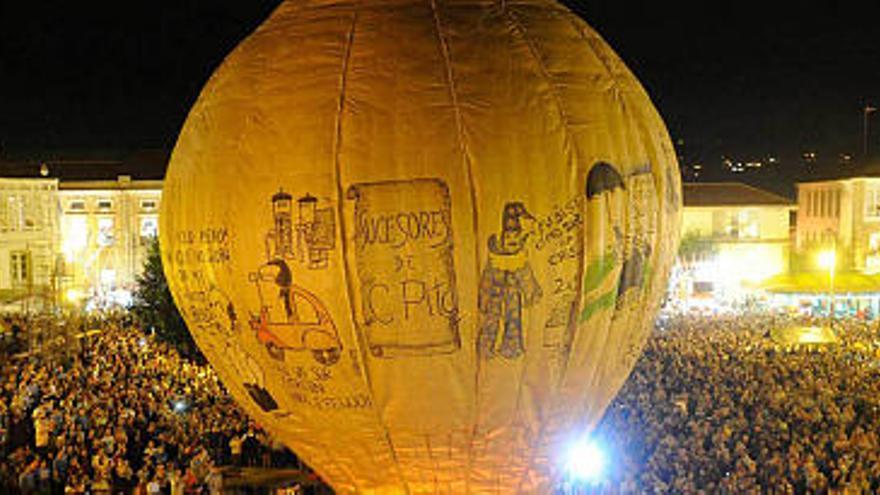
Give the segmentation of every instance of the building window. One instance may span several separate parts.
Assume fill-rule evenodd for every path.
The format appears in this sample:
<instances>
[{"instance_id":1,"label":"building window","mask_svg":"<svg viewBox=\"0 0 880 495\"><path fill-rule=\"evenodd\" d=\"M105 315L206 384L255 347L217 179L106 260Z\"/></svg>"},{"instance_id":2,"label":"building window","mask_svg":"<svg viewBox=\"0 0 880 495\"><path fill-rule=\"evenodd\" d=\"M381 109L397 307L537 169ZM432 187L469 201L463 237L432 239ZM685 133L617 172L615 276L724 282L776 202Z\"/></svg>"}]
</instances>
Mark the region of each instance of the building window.
<instances>
[{"instance_id":1,"label":"building window","mask_svg":"<svg viewBox=\"0 0 880 495\"><path fill-rule=\"evenodd\" d=\"M87 218L81 214L76 216L68 216L63 219L63 233L62 248L67 256L73 257L77 253L87 247L89 234L88 229Z\"/></svg>"},{"instance_id":2,"label":"building window","mask_svg":"<svg viewBox=\"0 0 880 495\"><path fill-rule=\"evenodd\" d=\"M29 284L31 280L31 259L29 251L12 251L10 254L10 260L11 278L13 286L19 286Z\"/></svg>"},{"instance_id":3,"label":"building window","mask_svg":"<svg viewBox=\"0 0 880 495\"><path fill-rule=\"evenodd\" d=\"M106 289L111 289L115 288L116 282L116 271L111 269L102 269L100 273L100 284Z\"/></svg>"},{"instance_id":4,"label":"building window","mask_svg":"<svg viewBox=\"0 0 880 495\"><path fill-rule=\"evenodd\" d=\"M873 273L880 271L880 232L873 232L869 234L868 243L868 251L866 254L866 272Z\"/></svg>"},{"instance_id":5,"label":"building window","mask_svg":"<svg viewBox=\"0 0 880 495\"><path fill-rule=\"evenodd\" d=\"M158 219L155 217L147 217L141 219L140 226L140 236L143 241L156 237L158 232Z\"/></svg>"},{"instance_id":6,"label":"building window","mask_svg":"<svg viewBox=\"0 0 880 495\"><path fill-rule=\"evenodd\" d=\"M15 195L8 198L7 215L8 219L7 223L10 231L20 231L23 217L23 206L21 201Z\"/></svg>"},{"instance_id":7,"label":"building window","mask_svg":"<svg viewBox=\"0 0 880 495\"><path fill-rule=\"evenodd\" d=\"M759 238L759 222L757 212L753 211L740 211L738 214L738 218L740 234L739 238Z\"/></svg>"},{"instance_id":8,"label":"building window","mask_svg":"<svg viewBox=\"0 0 880 495\"><path fill-rule=\"evenodd\" d=\"M141 203L141 208L144 210L155 210L157 205L155 200L142 200Z\"/></svg>"},{"instance_id":9,"label":"building window","mask_svg":"<svg viewBox=\"0 0 880 495\"><path fill-rule=\"evenodd\" d=\"M759 237L760 232L759 225L759 218L756 211L746 210L740 210L738 211L732 211L718 212L721 216L720 231L715 231L723 237L737 239L746 239Z\"/></svg>"},{"instance_id":10,"label":"building window","mask_svg":"<svg viewBox=\"0 0 880 495\"><path fill-rule=\"evenodd\" d=\"M86 201L80 200L74 200L69 203L69 210L72 211L83 211L86 209L85 202Z\"/></svg>"},{"instance_id":11,"label":"building window","mask_svg":"<svg viewBox=\"0 0 880 495\"><path fill-rule=\"evenodd\" d=\"M880 218L880 188L866 188L865 207L865 216L871 218Z\"/></svg>"},{"instance_id":12,"label":"building window","mask_svg":"<svg viewBox=\"0 0 880 495\"><path fill-rule=\"evenodd\" d=\"M97 202L97 208L101 210L108 210L112 208L112 201L108 199L102 199Z\"/></svg>"},{"instance_id":13,"label":"building window","mask_svg":"<svg viewBox=\"0 0 880 495\"><path fill-rule=\"evenodd\" d=\"M694 281L693 284L693 293L696 295L705 295L712 294L714 290L714 286L713 282L709 281Z\"/></svg>"},{"instance_id":14,"label":"building window","mask_svg":"<svg viewBox=\"0 0 880 495\"><path fill-rule=\"evenodd\" d=\"M880 255L880 232L872 232L869 236L869 254L874 255Z\"/></svg>"},{"instance_id":15,"label":"building window","mask_svg":"<svg viewBox=\"0 0 880 495\"><path fill-rule=\"evenodd\" d=\"M99 247L108 247L113 245L115 241L114 222L112 218L100 218L98 221L98 230L97 243Z\"/></svg>"}]
</instances>

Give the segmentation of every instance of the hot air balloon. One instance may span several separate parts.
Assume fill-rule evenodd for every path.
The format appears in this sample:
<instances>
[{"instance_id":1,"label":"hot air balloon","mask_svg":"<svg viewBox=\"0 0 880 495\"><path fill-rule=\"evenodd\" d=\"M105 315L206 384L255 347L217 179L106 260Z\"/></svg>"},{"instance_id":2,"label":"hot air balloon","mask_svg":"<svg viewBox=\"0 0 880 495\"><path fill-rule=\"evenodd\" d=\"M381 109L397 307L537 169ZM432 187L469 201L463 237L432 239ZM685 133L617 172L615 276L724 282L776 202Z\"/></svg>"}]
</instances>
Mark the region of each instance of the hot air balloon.
<instances>
[{"instance_id":1,"label":"hot air balloon","mask_svg":"<svg viewBox=\"0 0 880 495\"><path fill-rule=\"evenodd\" d=\"M163 262L173 295L195 339L230 392L256 421L282 440L340 493L547 493L563 475L563 452L569 440L587 435L627 377L651 329L677 243L681 190L675 155L662 120L634 76L596 32L566 8L549 0L482 2L450 0L353 2L305 0L285 2L226 58L207 83L183 126L166 176L160 228Z\"/></svg>"}]
</instances>

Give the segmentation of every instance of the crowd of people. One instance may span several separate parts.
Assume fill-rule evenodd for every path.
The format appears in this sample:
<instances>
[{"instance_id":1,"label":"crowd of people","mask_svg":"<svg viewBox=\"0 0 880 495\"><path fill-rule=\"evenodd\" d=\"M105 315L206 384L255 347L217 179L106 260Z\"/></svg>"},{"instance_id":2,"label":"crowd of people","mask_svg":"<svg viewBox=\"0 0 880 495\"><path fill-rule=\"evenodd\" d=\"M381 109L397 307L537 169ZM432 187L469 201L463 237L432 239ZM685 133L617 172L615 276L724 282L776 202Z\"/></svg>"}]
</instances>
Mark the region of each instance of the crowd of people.
<instances>
[{"instance_id":1,"label":"crowd of people","mask_svg":"<svg viewBox=\"0 0 880 495\"><path fill-rule=\"evenodd\" d=\"M633 371L594 433L612 459L602 487L613 493L847 493L880 493L880 324L855 318L835 321L836 343L803 345L777 340L775 329L828 323L762 313L727 316L686 314L664 318L648 342ZM102 330L82 339L73 353L23 353L0 363L0 493L25 494L141 493L151 495L207 492L219 476L218 465L283 466L299 465L294 455L270 438L236 406L210 368L180 358L172 349L125 325L103 323ZM20 334L27 323L13 322Z\"/></svg>"},{"instance_id":2,"label":"crowd of people","mask_svg":"<svg viewBox=\"0 0 880 495\"><path fill-rule=\"evenodd\" d=\"M705 493L709 494L788 493L880 493L880 397L877 387L880 382L880 331L877 323L854 318L835 321L838 343L802 345L773 340L774 329L828 323L764 314L751 315L702 316L690 314L671 317L655 330L629 379L609 407L595 434L613 459L606 483L620 493Z\"/></svg>"},{"instance_id":3,"label":"crowd of people","mask_svg":"<svg viewBox=\"0 0 880 495\"><path fill-rule=\"evenodd\" d=\"M81 494L113 493L176 494L207 492L221 481L219 466L298 466L295 456L275 442L237 407L210 368L180 358L174 350L125 325L104 322L100 332L78 337L80 344L73 353L23 353L15 357L7 353L0 365L0 493ZM22 333L24 322L6 322Z\"/></svg>"}]
</instances>

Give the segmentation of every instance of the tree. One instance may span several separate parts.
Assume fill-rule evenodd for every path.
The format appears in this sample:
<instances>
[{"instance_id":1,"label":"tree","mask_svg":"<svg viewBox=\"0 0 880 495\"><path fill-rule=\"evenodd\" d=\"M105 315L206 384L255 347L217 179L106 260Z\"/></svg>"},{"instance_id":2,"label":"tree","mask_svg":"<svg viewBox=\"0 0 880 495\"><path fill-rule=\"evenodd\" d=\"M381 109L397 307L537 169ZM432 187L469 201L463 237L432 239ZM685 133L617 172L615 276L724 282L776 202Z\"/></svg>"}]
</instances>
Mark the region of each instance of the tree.
<instances>
[{"instance_id":1,"label":"tree","mask_svg":"<svg viewBox=\"0 0 880 495\"><path fill-rule=\"evenodd\" d=\"M174 302L164 274L158 238L152 238L147 248L147 254L142 273L136 277L137 288L134 293L131 311L144 331L153 331L157 339L174 346L183 357L204 362L204 358L195 343L181 315Z\"/></svg>"},{"instance_id":2,"label":"tree","mask_svg":"<svg viewBox=\"0 0 880 495\"><path fill-rule=\"evenodd\" d=\"M699 232L695 231L690 231L681 236L679 247L678 256L682 264L687 265L713 257L717 252L717 246L713 243L711 239L707 239L700 236Z\"/></svg>"}]
</instances>

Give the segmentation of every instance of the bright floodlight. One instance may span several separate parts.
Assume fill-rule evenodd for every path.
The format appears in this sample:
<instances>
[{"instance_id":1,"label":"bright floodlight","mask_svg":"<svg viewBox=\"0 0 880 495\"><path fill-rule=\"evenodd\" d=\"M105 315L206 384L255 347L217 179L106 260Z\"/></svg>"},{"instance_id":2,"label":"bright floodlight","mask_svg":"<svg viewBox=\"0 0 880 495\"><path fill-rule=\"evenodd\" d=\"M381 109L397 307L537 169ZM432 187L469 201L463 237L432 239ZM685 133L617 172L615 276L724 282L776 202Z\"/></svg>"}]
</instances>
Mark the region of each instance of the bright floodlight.
<instances>
[{"instance_id":1,"label":"bright floodlight","mask_svg":"<svg viewBox=\"0 0 880 495\"><path fill-rule=\"evenodd\" d=\"M67 290L65 296L68 301L74 303L78 301L82 298L83 294L78 290L72 288Z\"/></svg>"},{"instance_id":2,"label":"bright floodlight","mask_svg":"<svg viewBox=\"0 0 880 495\"><path fill-rule=\"evenodd\" d=\"M818 264L820 268L827 269L831 269L835 266L836 262L836 254L834 250L827 250L819 253L817 258Z\"/></svg>"},{"instance_id":3,"label":"bright floodlight","mask_svg":"<svg viewBox=\"0 0 880 495\"><path fill-rule=\"evenodd\" d=\"M579 441L569 449L566 464L566 470L569 477L576 480L587 481L594 481L600 478L604 469L605 461L605 457L598 445L590 441Z\"/></svg>"}]
</instances>

